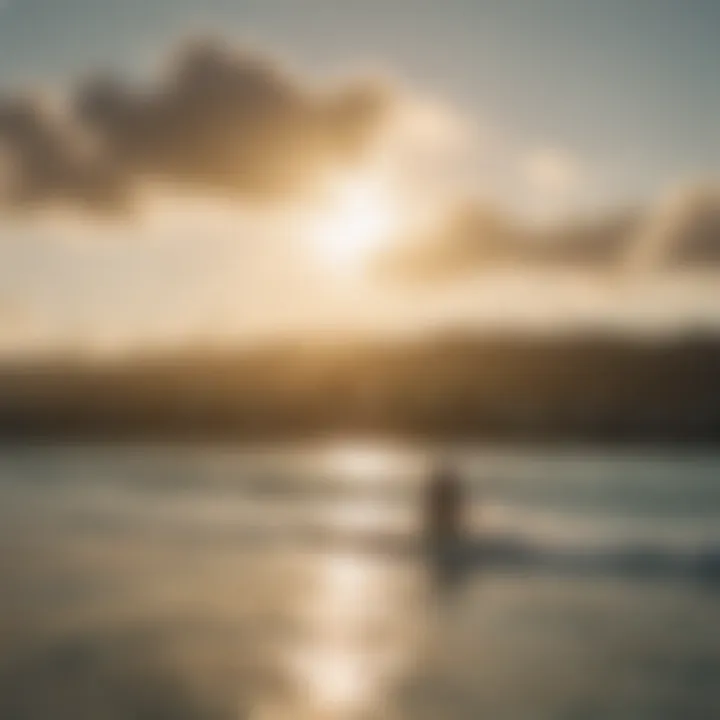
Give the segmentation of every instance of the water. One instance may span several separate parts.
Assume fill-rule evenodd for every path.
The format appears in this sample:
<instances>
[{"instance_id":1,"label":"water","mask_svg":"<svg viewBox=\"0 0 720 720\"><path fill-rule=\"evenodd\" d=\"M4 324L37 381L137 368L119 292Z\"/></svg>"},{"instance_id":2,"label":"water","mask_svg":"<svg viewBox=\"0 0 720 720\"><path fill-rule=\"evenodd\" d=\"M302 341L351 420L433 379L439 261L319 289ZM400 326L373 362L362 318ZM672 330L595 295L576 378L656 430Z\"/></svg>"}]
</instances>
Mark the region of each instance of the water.
<instances>
[{"instance_id":1,"label":"water","mask_svg":"<svg viewBox=\"0 0 720 720\"><path fill-rule=\"evenodd\" d=\"M472 498L471 535L449 572L438 572L422 550L417 531L418 481L426 467L426 450L348 445L246 449L162 446L7 448L0 451L0 714L1 720L267 720L342 719L395 720L694 719L720 718L720 454L463 448L456 453Z\"/></svg>"}]
</instances>

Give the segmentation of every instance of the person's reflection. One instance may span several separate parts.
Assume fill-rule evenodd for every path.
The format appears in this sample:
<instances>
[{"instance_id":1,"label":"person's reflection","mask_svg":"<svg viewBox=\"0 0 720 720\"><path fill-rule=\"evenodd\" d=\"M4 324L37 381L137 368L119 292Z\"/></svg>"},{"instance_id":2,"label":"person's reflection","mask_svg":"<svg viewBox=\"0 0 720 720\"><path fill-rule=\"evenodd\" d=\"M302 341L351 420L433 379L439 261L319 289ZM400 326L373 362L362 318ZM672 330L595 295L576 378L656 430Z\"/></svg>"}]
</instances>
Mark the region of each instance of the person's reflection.
<instances>
[{"instance_id":1,"label":"person's reflection","mask_svg":"<svg viewBox=\"0 0 720 720\"><path fill-rule=\"evenodd\" d=\"M430 474L424 492L424 531L430 570L434 582L441 589L449 589L457 586L462 579L465 567L465 498L463 484L456 470L447 459L436 465Z\"/></svg>"}]
</instances>

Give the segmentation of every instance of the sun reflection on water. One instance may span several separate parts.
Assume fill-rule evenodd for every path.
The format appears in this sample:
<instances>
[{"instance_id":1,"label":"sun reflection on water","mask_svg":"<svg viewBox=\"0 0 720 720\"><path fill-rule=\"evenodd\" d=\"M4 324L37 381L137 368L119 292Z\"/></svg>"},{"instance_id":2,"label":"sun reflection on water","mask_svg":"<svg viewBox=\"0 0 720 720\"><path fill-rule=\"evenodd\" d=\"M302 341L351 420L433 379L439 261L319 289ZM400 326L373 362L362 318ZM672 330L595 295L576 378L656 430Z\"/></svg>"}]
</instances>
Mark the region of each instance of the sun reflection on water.
<instances>
[{"instance_id":1,"label":"sun reflection on water","mask_svg":"<svg viewBox=\"0 0 720 720\"><path fill-rule=\"evenodd\" d=\"M308 572L301 590L293 601L297 611L297 630L276 657L289 679L290 694L279 705L267 706L260 713L261 720L354 720L359 718L386 717L391 687L413 656L412 612L402 605L402 576L390 559L357 550L335 548L302 556L301 562ZM397 449L369 444L356 443L328 446L319 455L318 468L324 477L341 486L350 486L350 493L342 492L323 509L322 525L334 531L382 533L388 521L388 509L371 491L367 496L363 490L369 486L395 482L410 470L409 458Z\"/></svg>"},{"instance_id":2,"label":"sun reflection on water","mask_svg":"<svg viewBox=\"0 0 720 720\"><path fill-rule=\"evenodd\" d=\"M304 629L296 644L285 652L287 668L297 692L291 712L275 714L274 719L348 720L374 714L387 698L387 684L398 659L398 649L390 634L384 631L383 625L392 613L385 569L358 556L348 554L328 556L316 567L317 572L301 607Z\"/></svg>"},{"instance_id":3,"label":"sun reflection on water","mask_svg":"<svg viewBox=\"0 0 720 720\"><path fill-rule=\"evenodd\" d=\"M319 710L343 717L371 700L373 682L372 671L363 642L369 619L368 612L377 590L371 568L354 556L333 556L324 563L318 578L317 592L309 609L313 643L300 651L296 669L310 700Z\"/></svg>"},{"instance_id":4,"label":"sun reflection on water","mask_svg":"<svg viewBox=\"0 0 720 720\"><path fill-rule=\"evenodd\" d=\"M391 481L413 470L412 463L417 461L417 455L411 456L398 447L370 443L356 442L329 446L320 453L320 463L322 470L341 481L373 483L382 483Z\"/></svg>"}]
</instances>

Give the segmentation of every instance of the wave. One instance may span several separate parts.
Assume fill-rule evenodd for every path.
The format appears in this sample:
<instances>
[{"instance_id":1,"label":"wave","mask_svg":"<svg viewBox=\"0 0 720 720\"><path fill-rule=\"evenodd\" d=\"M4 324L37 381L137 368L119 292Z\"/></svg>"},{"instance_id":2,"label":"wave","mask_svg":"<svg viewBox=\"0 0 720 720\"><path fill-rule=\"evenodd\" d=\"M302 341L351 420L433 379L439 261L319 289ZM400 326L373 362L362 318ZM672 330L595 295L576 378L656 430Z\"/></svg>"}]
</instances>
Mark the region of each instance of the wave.
<instances>
[{"instance_id":1,"label":"wave","mask_svg":"<svg viewBox=\"0 0 720 720\"><path fill-rule=\"evenodd\" d=\"M299 512L281 513L280 508L242 503L238 506L218 500L201 502L193 497L188 502L123 506L115 496L103 497L98 505L70 504L69 509L55 501L48 513L31 513L36 540L47 534L51 540L80 535L89 541L103 539L122 544L128 538L141 543L212 552L233 552L285 550L303 552L366 554L370 556L447 563L461 568L466 573L489 573L552 574L574 576L610 576L640 579L695 579L720 584L720 540L716 531L704 533L683 523L674 529L663 523L637 528L637 520L626 526L606 517L591 518L574 514L556 514L523 508L486 506L479 519L453 547L430 547L416 527L411 513L384 515L373 502L366 507L352 503L331 503L324 509L313 503ZM0 530L0 537L15 541L30 520L28 514L13 512Z\"/></svg>"},{"instance_id":2,"label":"wave","mask_svg":"<svg viewBox=\"0 0 720 720\"><path fill-rule=\"evenodd\" d=\"M361 554L394 559L410 559L439 564L446 563L465 573L488 573L551 574L573 576L610 576L632 579L697 580L720 584L720 545L703 545L691 547L671 543L625 542L610 546L582 545L575 543L550 543L507 532L487 532L468 535L451 544L440 546L428 543L421 535L379 530L347 530L317 526L313 527L263 528L244 529L232 532L233 540L245 547L256 544L266 548L281 547L303 552Z\"/></svg>"}]
</instances>

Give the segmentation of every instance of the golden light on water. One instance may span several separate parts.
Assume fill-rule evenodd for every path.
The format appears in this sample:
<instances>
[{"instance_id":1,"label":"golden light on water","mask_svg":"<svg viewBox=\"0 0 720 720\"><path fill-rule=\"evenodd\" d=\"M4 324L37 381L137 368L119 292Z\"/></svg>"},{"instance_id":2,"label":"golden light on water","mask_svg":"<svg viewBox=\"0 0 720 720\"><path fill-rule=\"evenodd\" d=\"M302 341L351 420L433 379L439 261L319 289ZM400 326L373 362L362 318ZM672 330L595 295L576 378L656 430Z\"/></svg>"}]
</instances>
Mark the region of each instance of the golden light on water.
<instances>
[{"instance_id":1,"label":"golden light on water","mask_svg":"<svg viewBox=\"0 0 720 720\"><path fill-rule=\"evenodd\" d=\"M352 481L380 482L387 481L390 476L408 468L408 458L398 449L390 446L386 447L376 444L358 442L332 446L328 448L322 453L320 461L324 471L330 473L341 482L345 480Z\"/></svg>"},{"instance_id":2,"label":"golden light on water","mask_svg":"<svg viewBox=\"0 0 720 720\"><path fill-rule=\"evenodd\" d=\"M423 462L399 446L360 441L327 446L319 455L319 471L339 485L346 485L361 493L334 504L325 518L328 528L343 533L354 533L381 532L388 527L398 523L404 528L408 521L406 514L379 501L373 494L378 488L399 487L417 477L423 469ZM361 496L365 488L370 492L370 496Z\"/></svg>"},{"instance_id":3,"label":"golden light on water","mask_svg":"<svg viewBox=\"0 0 720 720\"><path fill-rule=\"evenodd\" d=\"M281 653L281 661L291 679L292 691L287 705L270 706L259 716L264 720L347 720L351 718L374 717L384 710L388 695L388 688L409 662L408 641L412 639L398 621L399 578L385 560L357 550L328 553L318 557L298 606L298 623L303 629ZM347 482L354 486L383 480L407 467L408 459L398 448L358 442L329 446L319 452L319 471L340 483ZM384 525L383 509L373 498L338 499L332 503L324 520L329 530L352 531L374 530Z\"/></svg>"},{"instance_id":4,"label":"golden light on water","mask_svg":"<svg viewBox=\"0 0 720 720\"><path fill-rule=\"evenodd\" d=\"M354 557L335 557L327 562L319 579L318 594L314 615L315 643L300 655L298 666L302 680L313 704L325 711L346 712L372 700L374 680L372 666L361 641L368 620L366 609L375 588L375 579L367 565Z\"/></svg>"}]
</instances>

